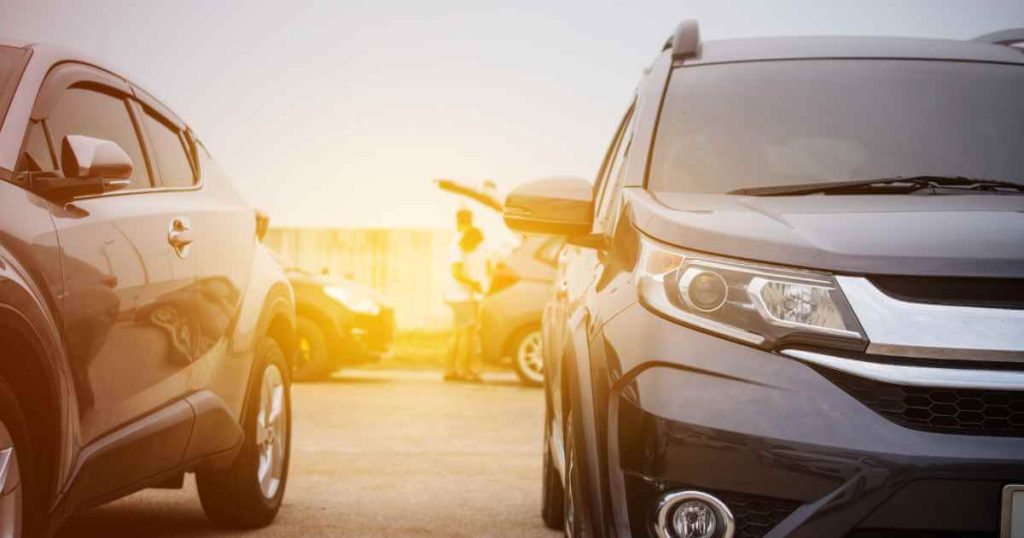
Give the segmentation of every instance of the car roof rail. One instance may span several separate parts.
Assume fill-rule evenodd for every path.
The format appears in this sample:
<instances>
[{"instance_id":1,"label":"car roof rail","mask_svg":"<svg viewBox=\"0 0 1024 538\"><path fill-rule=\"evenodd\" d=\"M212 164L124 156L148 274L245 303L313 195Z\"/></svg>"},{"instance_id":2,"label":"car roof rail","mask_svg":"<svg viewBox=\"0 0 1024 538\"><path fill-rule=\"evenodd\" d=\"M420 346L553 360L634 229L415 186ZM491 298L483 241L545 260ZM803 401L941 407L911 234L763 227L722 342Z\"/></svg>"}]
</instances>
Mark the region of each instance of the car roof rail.
<instances>
[{"instance_id":1,"label":"car roof rail","mask_svg":"<svg viewBox=\"0 0 1024 538\"><path fill-rule=\"evenodd\" d=\"M974 38L970 41L1017 47L1024 47L1024 28L1016 28L1012 29L1007 29L986 34Z\"/></svg>"},{"instance_id":2,"label":"car roof rail","mask_svg":"<svg viewBox=\"0 0 1024 538\"><path fill-rule=\"evenodd\" d=\"M701 44L698 20L688 19L680 23L673 34L666 42L662 50L672 50L672 55L674 60L678 60L683 59L697 55Z\"/></svg>"}]
</instances>

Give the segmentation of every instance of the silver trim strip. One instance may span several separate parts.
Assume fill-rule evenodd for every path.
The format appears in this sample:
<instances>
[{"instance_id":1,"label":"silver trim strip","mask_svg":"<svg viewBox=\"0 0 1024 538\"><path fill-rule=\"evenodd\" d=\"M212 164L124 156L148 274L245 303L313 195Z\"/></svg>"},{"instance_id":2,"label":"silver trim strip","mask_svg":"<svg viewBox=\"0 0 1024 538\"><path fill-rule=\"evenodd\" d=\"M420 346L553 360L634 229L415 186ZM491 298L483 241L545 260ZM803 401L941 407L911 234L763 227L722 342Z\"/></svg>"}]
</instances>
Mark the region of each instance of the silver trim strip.
<instances>
[{"instance_id":1,"label":"silver trim strip","mask_svg":"<svg viewBox=\"0 0 1024 538\"><path fill-rule=\"evenodd\" d=\"M885 364L833 356L803 350L787 349L780 352L785 355L806 362L856 376L880 382L908 386L994 390L1024 390L1024 371L968 369Z\"/></svg>"},{"instance_id":2,"label":"silver trim strip","mask_svg":"<svg viewBox=\"0 0 1024 538\"><path fill-rule=\"evenodd\" d=\"M928 304L902 301L885 294L864 277L836 276L837 281L863 328L870 343L867 351L873 354L922 358L1024 362L1024 310L986 308Z\"/></svg>"}]
</instances>

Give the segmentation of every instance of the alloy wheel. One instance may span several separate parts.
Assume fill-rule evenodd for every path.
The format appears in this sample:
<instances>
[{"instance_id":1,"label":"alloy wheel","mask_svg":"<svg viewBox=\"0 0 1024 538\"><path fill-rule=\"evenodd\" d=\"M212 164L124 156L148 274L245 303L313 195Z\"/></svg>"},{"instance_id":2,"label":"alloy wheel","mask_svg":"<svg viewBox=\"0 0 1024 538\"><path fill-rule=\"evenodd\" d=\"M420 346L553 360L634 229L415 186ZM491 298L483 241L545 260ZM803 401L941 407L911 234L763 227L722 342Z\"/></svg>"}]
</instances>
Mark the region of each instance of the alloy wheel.
<instances>
[{"instance_id":1,"label":"alloy wheel","mask_svg":"<svg viewBox=\"0 0 1024 538\"><path fill-rule=\"evenodd\" d=\"M288 422L288 414L285 408L287 402L283 377L281 372L276 365L271 364L265 369L262 381L256 429L256 440L259 456L257 471L260 488L265 498L274 499L281 484L287 456Z\"/></svg>"},{"instance_id":2,"label":"alloy wheel","mask_svg":"<svg viewBox=\"0 0 1024 538\"><path fill-rule=\"evenodd\" d=\"M23 490L21 480L19 463L12 436L4 423L0 420L0 538L16 538L20 536L22 528Z\"/></svg>"},{"instance_id":3,"label":"alloy wheel","mask_svg":"<svg viewBox=\"0 0 1024 538\"><path fill-rule=\"evenodd\" d=\"M521 339L516 351L516 359L518 367L518 371L527 378L527 380L536 384L541 384L544 380L544 369L542 347L543 340L541 331L537 330L529 333Z\"/></svg>"}]
</instances>

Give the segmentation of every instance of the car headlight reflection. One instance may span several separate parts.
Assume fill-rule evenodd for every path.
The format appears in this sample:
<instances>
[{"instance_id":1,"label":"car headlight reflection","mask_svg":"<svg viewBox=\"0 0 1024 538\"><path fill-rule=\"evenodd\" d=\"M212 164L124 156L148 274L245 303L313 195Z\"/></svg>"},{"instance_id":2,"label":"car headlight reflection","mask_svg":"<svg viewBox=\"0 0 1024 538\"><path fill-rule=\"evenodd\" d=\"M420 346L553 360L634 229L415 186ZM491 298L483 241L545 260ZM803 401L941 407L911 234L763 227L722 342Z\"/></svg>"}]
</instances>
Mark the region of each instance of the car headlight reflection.
<instances>
[{"instance_id":1,"label":"car headlight reflection","mask_svg":"<svg viewBox=\"0 0 1024 538\"><path fill-rule=\"evenodd\" d=\"M862 348L866 340L854 314L833 277L826 273L744 262L677 249L645 238L641 254L638 283L641 302L670 319L733 339L764 348L776 348L781 343L826 343L843 347Z\"/></svg>"},{"instance_id":2,"label":"car headlight reflection","mask_svg":"<svg viewBox=\"0 0 1024 538\"><path fill-rule=\"evenodd\" d=\"M372 298L364 294L352 289L340 286L327 286L323 288L325 294L340 302L353 312L374 316L380 312L380 305Z\"/></svg>"}]
</instances>

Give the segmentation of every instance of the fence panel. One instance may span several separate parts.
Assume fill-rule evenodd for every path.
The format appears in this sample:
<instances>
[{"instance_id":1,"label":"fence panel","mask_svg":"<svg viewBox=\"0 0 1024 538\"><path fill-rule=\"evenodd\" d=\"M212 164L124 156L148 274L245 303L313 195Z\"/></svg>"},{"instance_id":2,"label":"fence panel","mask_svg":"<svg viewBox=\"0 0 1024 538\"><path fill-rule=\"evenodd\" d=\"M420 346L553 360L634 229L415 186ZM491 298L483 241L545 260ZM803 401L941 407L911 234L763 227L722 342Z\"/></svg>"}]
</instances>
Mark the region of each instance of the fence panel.
<instances>
[{"instance_id":1,"label":"fence panel","mask_svg":"<svg viewBox=\"0 0 1024 538\"><path fill-rule=\"evenodd\" d=\"M348 278L371 286L387 295L394 305L400 330L417 329L433 330L448 328L451 317L442 299L447 275L447 251L454 232L447 230L415 229L338 229L270 228L264 242L267 246L295 263L298 267L311 272L327 271L331 276Z\"/></svg>"}]
</instances>

